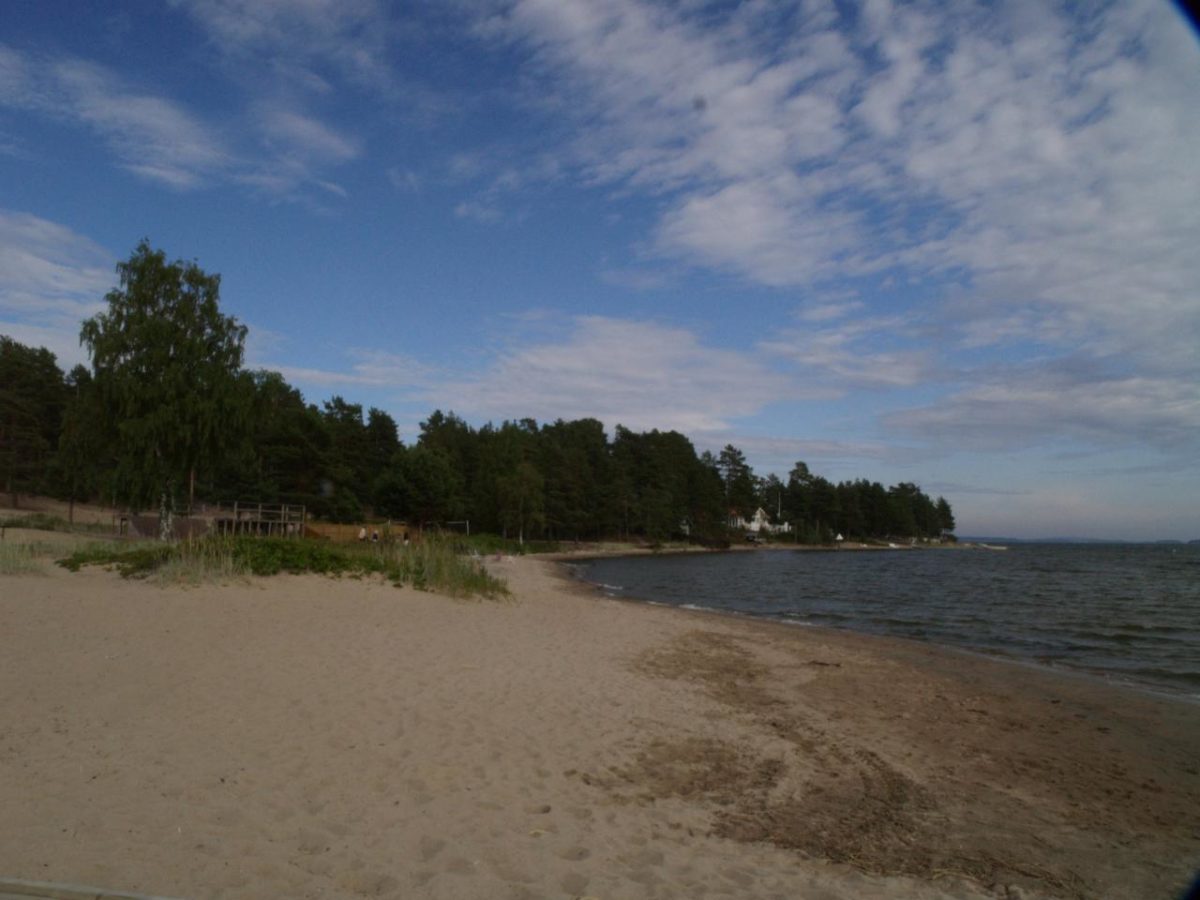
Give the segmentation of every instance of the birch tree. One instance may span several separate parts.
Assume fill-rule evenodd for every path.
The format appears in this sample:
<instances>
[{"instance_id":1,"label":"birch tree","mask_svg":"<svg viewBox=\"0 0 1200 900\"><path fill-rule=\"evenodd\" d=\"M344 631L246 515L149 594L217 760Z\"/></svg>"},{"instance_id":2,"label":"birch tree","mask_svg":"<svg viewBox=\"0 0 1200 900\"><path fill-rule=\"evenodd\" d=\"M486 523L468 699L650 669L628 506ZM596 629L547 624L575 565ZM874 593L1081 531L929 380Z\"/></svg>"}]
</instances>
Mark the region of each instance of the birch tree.
<instances>
[{"instance_id":1,"label":"birch tree","mask_svg":"<svg viewBox=\"0 0 1200 900\"><path fill-rule=\"evenodd\" d=\"M211 463L219 450L240 438L247 392L241 389L243 351L247 328L219 311L220 276L207 274L195 262L167 261L165 254L142 241L128 260L117 264L119 285L106 295L107 309L82 323L81 340L90 354L98 396L116 428L116 498L138 509L159 505L161 538L169 538L179 493L187 486L190 505L197 467Z\"/></svg>"}]
</instances>

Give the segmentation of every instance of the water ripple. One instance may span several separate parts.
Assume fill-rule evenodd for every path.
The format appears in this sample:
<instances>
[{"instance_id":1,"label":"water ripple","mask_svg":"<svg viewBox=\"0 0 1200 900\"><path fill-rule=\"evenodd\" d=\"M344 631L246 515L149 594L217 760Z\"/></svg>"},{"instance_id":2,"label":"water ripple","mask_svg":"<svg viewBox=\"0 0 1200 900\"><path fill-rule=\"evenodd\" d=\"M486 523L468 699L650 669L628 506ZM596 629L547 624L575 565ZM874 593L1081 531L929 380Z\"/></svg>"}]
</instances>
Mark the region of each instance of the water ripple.
<instances>
[{"instance_id":1,"label":"water ripple","mask_svg":"<svg viewBox=\"0 0 1200 900\"><path fill-rule=\"evenodd\" d=\"M704 607L807 624L879 633L953 645L1084 670L1163 689L1193 694L1200 685L1200 579L1196 578L1200 547L1117 545L1015 545L1007 552L771 552L605 559L582 565L581 577L598 584L621 585L621 595L673 604Z\"/></svg>"}]
</instances>

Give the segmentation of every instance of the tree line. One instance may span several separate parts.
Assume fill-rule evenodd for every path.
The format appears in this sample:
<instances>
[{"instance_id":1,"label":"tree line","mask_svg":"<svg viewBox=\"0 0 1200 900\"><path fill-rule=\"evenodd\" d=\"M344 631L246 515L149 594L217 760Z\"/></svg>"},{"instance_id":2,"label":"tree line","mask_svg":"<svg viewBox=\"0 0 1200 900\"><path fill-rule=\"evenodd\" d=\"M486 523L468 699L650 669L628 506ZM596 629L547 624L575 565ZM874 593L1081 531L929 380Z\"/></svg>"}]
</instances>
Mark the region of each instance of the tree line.
<instances>
[{"instance_id":1,"label":"tree line","mask_svg":"<svg viewBox=\"0 0 1200 900\"><path fill-rule=\"evenodd\" d=\"M172 261L143 241L117 269L119 285L106 295L107 308L84 322L80 334L92 364L63 373L53 354L0 335L0 480L15 506L19 491L160 511L164 519L198 501L231 504L234 500L305 505L312 515L343 523L384 517L424 525L470 521L471 528L523 539L666 538L682 534L719 541L727 537L731 517L765 509L773 521L791 523L795 540L824 543L836 538L932 538L954 530L953 513L944 498L933 500L910 482L888 487L863 479L834 484L797 462L785 482L775 475L757 477L739 449L729 444L718 454L698 452L688 438L675 431L636 432L618 425L611 438L595 418L537 424L532 418L473 427L451 412L433 411L413 442L405 444L391 415L336 396L320 405L310 403L278 373L243 367L245 328L219 311L219 276L206 274L194 262Z\"/></svg>"}]
</instances>

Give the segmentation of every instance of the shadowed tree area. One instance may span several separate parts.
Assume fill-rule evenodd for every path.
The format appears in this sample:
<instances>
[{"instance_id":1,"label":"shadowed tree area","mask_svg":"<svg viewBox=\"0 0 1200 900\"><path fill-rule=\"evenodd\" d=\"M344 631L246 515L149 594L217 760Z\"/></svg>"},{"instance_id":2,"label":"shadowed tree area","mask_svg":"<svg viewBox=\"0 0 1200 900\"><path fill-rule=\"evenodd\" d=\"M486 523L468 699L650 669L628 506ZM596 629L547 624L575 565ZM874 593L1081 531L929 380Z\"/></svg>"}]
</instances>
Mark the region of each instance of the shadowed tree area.
<instances>
[{"instance_id":1,"label":"shadowed tree area","mask_svg":"<svg viewBox=\"0 0 1200 900\"><path fill-rule=\"evenodd\" d=\"M335 395L317 407L277 373L243 369L244 327L219 309L220 279L191 262L173 261L144 241L117 268L118 286L106 295L107 309L82 324L81 338L93 362L64 376L51 353L0 336L0 482L15 502L18 492L44 491L72 501L97 499L141 510L158 508L166 534L174 511L183 503L249 501L304 504L314 516L345 523L375 515L430 526L469 519L473 531L489 531L522 540L663 539L685 535L703 542L727 542L732 520L762 508L770 521L792 525L791 539L813 543L845 538L937 538L954 530L954 515L944 498L932 499L910 482L888 488L862 479L834 484L797 461L786 482L772 474L760 479L735 445L698 454L690 439L676 431L635 432L617 424L610 439L598 419L538 423L531 418L473 427L452 412L434 411L422 424L414 443L406 446L391 415Z\"/></svg>"}]
</instances>

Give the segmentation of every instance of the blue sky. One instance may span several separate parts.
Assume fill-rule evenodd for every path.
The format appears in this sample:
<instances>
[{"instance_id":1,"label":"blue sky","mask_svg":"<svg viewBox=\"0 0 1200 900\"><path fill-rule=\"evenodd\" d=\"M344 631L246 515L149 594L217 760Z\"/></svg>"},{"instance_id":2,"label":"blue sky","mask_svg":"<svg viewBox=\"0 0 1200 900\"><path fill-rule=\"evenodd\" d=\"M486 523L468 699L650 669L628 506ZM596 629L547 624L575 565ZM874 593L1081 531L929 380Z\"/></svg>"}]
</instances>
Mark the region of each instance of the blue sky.
<instances>
[{"instance_id":1,"label":"blue sky","mask_svg":"<svg viewBox=\"0 0 1200 900\"><path fill-rule=\"evenodd\" d=\"M819 3L604 0L174 0L116 5L7 0L0 29L0 333L54 350L64 368L84 360L77 333L140 238L222 275L222 308L249 326L247 365L279 370L314 403L336 394L391 412L408 442L433 408L456 411L470 422L595 416L609 425L683 430L702 450L736 443L760 473L786 473L796 459L828 477L914 482L952 501L962 534L1200 539L1200 46L1170 2Z\"/></svg>"}]
</instances>

